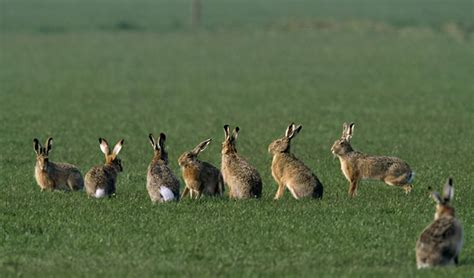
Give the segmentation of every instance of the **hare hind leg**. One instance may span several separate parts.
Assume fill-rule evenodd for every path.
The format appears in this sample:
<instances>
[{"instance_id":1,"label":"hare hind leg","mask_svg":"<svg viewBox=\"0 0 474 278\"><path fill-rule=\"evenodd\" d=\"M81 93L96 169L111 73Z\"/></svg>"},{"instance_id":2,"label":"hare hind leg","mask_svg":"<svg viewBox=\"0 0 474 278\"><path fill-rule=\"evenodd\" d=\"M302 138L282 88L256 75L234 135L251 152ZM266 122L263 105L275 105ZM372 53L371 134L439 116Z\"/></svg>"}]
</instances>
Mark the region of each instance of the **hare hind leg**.
<instances>
[{"instance_id":1,"label":"hare hind leg","mask_svg":"<svg viewBox=\"0 0 474 278\"><path fill-rule=\"evenodd\" d=\"M67 185L69 188L70 189L74 191L81 190L83 189L84 185L84 181L80 173L74 173L70 175L69 176L67 180Z\"/></svg>"},{"instance_id":2,"label":"hare hind leg","mask_svg":"<svg viewBox=\"0 0 474 278\"><path fill-rule=\"evenodd\" d=\"M389 185L394 186L398 186L402 187L402 190L403 188L406 194L407 194L411 192L413 186L412 185L407 183L407 180L405 175L399 177L389 176L388 176L384 178L384 182Z\"/></svg>"}]
</instances>

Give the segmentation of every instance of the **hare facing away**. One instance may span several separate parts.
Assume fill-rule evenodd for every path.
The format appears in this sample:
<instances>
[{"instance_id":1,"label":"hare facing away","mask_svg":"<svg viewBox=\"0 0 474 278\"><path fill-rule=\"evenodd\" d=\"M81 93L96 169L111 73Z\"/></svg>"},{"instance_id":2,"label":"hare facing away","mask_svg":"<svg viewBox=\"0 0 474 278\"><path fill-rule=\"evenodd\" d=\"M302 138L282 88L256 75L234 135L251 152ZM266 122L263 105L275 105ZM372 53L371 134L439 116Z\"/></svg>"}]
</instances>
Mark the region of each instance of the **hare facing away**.
<instances>
[{"instance_id":1,"label":"hare facing away","mask_svg":"<svg viewBox=\"0 0 474 278\"><path fill-rule=\"evenodd\" d=\"M117 157L122 148L124 141L123 139L116 143L111 153L110 151L108 142L104 138L99 138L100 148L105 156L105 164L91 168L87 173L85 177L85 184L87 195L91 197L100 198L112 196L116 190L116 182L118 173L123 171L121 160Z\"/></svg>"},{"instance_id":2,"label":"hare facing away","mask_svg":"<svg viewBox=\"0 0 474 278\"><path fill-rule=\"evenodd\" d=\"M437 192L433 192L431 196L437 204L434 220L421 234L416 244L416 260L418 269L439 266L451 265L459 263L459 256L463 242L463 230L460 222L455 216L455 209L448 204L453 199L454 191L451 177L444 187L443 197Z\"/></svg>"},{"instance_id":3,"label":"hare facing away","mask_svg":"<svg viewBox=\"0 0 474 278\"><path fill-rule=\"evenodd\" d=\"M296 200L305 197L322 198L323 192L323 186L319 180L306 165L293 154L290 151L290 144L295 135L301 131L302 127L301 125L297 126L293 123L286 128L285 136L274 141L269 145L268 150L273 157L271 168L272 174L278 185L278 189L274 199L279 199L282 197L286 186Z\"/></svg>"},{"instance_id":4,"label":"hare facing away","mask_svg":"<svg viewBox=\"0 0 474 278\"><path fill-rule=\"evenodd\" d=\"M370 179L383 181L389 185L402 187L408 194L412 188L411 184L414 177L414 173L406 162L396 157L380 156L373 156L356 151L352 148L351 143L354 127L354 123L348 124L344 122L342 135L340 139L336 140L331 149L332 153L339 158L342 172L350 184L349 189L349 196L354 197L357 193L357 187L360 180Z\"/></svg>"},{"instance_id":5,"label":"hare facing away","mask_svg":"<svg viewBox=\"0 0 474 278\"><path fill-rule=\"evenodd\" d=\"M225 138L222 144L221 157L221 170L224 181L229 186L229 197L235 199L260 198L262 193L262 181L260 175L257 170L248 163L242 156L237 153L236 144L237 136L238 138L239 127L236 127L231 134L229 125L224 125Z\"/></svg>"},{"instance_id":6,"label":"hare facing away","mask_svg":"<svg viewBox=\"0 0 474 278\"><path fill-rule=\"evenodd\" d=\"M34 137L33 142L34 148L36 155L35 174L35 178L42 191L49 190L81 190L84 186L84 180L78 168L73 165L65 163L56 163L49 161L49 152L51 151L53 139L52 138L48 138L45 145L46 147L41 146L38 139Z\"/></svg>"},{"instance_id":7,"label":"hare facing away","mask_svg":"<svg viewBox=\"0 0 474 278\"><path fill-rule=\"evenodd\" d=\"M149 139L154 151L154 155L151 162L148 167L147 174L147 182L146 186L151 200L154 203L160 202L175 201L179 201L179 191L180 185L179 181L168 166L168 154L165 149L166 134L160 133L159 141L155 140L152 134L149 134Z\"/></svg>"},{"instance_id":8,"label":"hare facing away","mask_svg":"<svg viewBox=\"0 0 474 278\"><path fill-rule=\"evenodd\" d=\"M198 198L203 194L207 196L222 196L224 191L224 183L221 171L209 163L198 160L198 156L210 143L212 139L208 139L198 144L193 150L184 153L179 157L178 162L181 168L184 181L186 186L182 194L181 199L189 194L191 199Z\"/></svg>"}]
</instances>

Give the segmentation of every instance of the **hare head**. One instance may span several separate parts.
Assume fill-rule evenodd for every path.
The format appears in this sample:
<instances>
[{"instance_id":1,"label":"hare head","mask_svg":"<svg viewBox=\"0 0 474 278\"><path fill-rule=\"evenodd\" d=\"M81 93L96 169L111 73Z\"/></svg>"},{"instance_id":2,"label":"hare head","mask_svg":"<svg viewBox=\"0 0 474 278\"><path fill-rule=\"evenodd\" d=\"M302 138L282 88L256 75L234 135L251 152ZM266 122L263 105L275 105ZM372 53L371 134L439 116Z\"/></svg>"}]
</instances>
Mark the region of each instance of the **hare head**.
<instances>
[{"instance_id":1,"label":"hare head","mask_svg":"<svg viewBox=\"0 0 474 278\"><path fill-rule=\"evenodd\" d=\"M48 166L49 158L48 156L49 154L50 149L51 151L53 139L49 137L46 141L45 146L47 147L42 147L37 138L33 139L35 154L36 152L36 158L37 164L42 171L46 171Z\"/></svg>"},{"instance_id":2,"label":"hare head","mask_svg":"<svg viewBox=\"0 0 474 278\"><path fill-rule=\"evenodd\" d=\"M152 146L154 150L154 157L157 159L163 160L167 165L168 163L168 154L165 149L165 146L166 136L164 133L160 133L159 139L157 140L155 139L151 133L149 135L149 139Z\"/></svg>"},{"instance_id":3,"label":"hare head","mask_svg":"<svg viewBox=\"0 0 474 278\"><path fill-rule=\"evenodd\" d=\"M238 135L239 129L240 131L239 127L236 127L231 134L229 125L225 125L224 128L225 135L225 139L223 143L222 144L222 154L226 154L235 153L237 152L236 146L236 142Z\"/></svg>"},{"instance_id":4,"label":"hare head","mask_svg":"<svg viewBox=\"0 0 474 278\"><path fill-rule=\"evenodd\" d=\"M124 141L124 139L122 139L116 143L112 151L110 151L108 142L104 139L103 138L99 138L100 148L103 153L104 153L105 157L105 164L108 165L113 166L118 172L122 172L123 171L123 167L122 166L121 161L118 157L119 152L122 148Z\"/></svg>"},{"instance_id":5,"label":"hare head","mask_svg":"<svg viewBox=\"0 0 474 278\"><path fill-rule=\"evenodd\" d=\"M178 162L181 167L182 167L196 161L199 154L209 145L212 140L213 139L208 139L200 143L192 150L188 152L185 152L179 157Z\"/></svg>"},{"instance_id":6,"label":"hare head","mask_svg":"<svg viewBox=\"0 0 474 278\"><path fill-rule=\"evenodd\" d=\"M436 207L435 220L441 217L454 217L455 215L455 211L453 207L449 204L453 197L454 193L453 182L452 178L449 178L446 183L444 187L443 193L443 197L437 192L433 192L431 195L435 202L437 203Z\"/></svg>"},{"instance_id":7,"label":"hare head","mask_svg":"<svg viewBox=\"0 0 474 278\"><path fill-rule=\"evenodd\" d=\"M353 151L353 149L350 143L352 137L355 124L353 123L349 123L351 124L344 123L343 126L343 130L342 135L340 139L336 140L331 148L331 152L332 152L334 156L339 156L344 155L352 151Z\"/></svg>"},{"instance_id":8,"label":"hare head","mask_svg":"<svg viewBox=\"0 0 474 278\"><path fill-rule=\"evenodd\" d=\"M293 123L291 123L286 130L285 135L285 136L274 141L270 144L268 148L268 152L273 155L277 154L278 153L286 153L290 151L290 143L294 136L300 132L302 128L301 124L297 126Z\"/></svg>"}]
</instances>

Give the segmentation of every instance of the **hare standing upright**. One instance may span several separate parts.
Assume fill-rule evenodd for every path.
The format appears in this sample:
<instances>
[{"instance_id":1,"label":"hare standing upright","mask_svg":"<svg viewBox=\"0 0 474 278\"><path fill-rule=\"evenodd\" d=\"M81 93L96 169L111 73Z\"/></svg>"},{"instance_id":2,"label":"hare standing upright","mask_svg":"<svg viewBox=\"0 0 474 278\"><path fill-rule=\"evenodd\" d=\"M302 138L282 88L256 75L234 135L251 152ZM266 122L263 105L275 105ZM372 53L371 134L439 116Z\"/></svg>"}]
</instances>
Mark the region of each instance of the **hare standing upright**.
<instances>
[{"instance_id":1,"label":"hare standing upright","mask_svg":"<svg viewBox=\"0 0 474 278\"><path fill-rule=\"evenodd\" d=\"M406 162L396 157L380 156L372 156L354 150L350 143L353 133L354 127L354 123L348 124L344 122L342 135L340 139L336 140L331 149L332 153L339 158L342 172L350 184L349 191L351 198L357 194L357 187L360 180L371 179L384 181L386 184L394 186L401 186L407 194L411 191L414 174Z\"/></svg>"},{"instance_id":2,"label":"hare standing upright","mask_svg":"<svg viewBox=\"0 0 474 278\"><path fill-rule=\"evenodd\" d=\"M253 167L241 156L237 153L236 142L238 136L239 128L235 128L231 135L229 125L224 125L225 139L222 145L222 149L221 153L222 157L221 166L221 171L225 182L229 187L229 197L236 199L257 198L261 198L262 188L262 183L261 178L257 170Z\"/></svg>"},{"instance_id":3,"label":"hare standing upright","mask_svg":"<svg viewBox=\"0 0 474 278\"><path fill-rule=\"evenodd\" d=\"M269 153L273 155L272 166L271 164L272 175L279 186L274 199L280 199L283 195L286 186L296 200L305 197L322 198L323 192L323 186L319 180L305 164L293 155L290 151L290 144L293 137L301 131L302 127L301 125L297 126L293 123L286 128L285 136L272 142L268 148Z\"/></svg>"},{"instance_id":4,"label":"hare standing upright","mask_svg":"<svg viewBox=\"0 0 474 278\"><path fill-rule=\"evenodd\" d=\"M439 266L458 264L459 260L459 256L463 242L463 233L461 223L455 216L455 209L448 204L453 199L454 190L452 184L452 180L450 177L444 187L443 199L438 192L433 192L432 197L437 204L434 220L421 234L416 244L416 259L418 269Z\"/></svg>"},{"instance_id":5,"label":"hare standing upright","mask_svg":"<svg viewBox=\"0 0 474 278\"><path fill-rule=\"evenodd\" d=\"M220 170L209 163L201 161L198 158L199 153L203 151L208 146L212 139L207 139L199 144L192 150L188 152L185 152L179 157L178 162L181 167L183 176L186 186L182 194L181 198L189 194L191 199L194 198L198 198L203 194L207 196L223 196L224 185L222 176Z\"/></svg>"},{"instance_id":6,"label":"hare standing upright","mask_svg":"<svg viewBox=\"0 0 474 278\"><path fill-rule=\"evenodd\" d=\"M35 178L42 191L47 190L53 190L57 189L62 190L81 190L85 184L83 178L77 167L73 165L65 163L56 163L49 161L49 152L51 151L53 139L52 138L48 138L45 145L47 147L42 147L37 138L33 139L35 154L36 152Z\"/></svg>"},{"instance_id":7,"label":"hare standing upright","mask_svg":"<svg viewBox=\"0 0 474 278\"><path fill-rule=\"evenodd\" d=\"M175 201L179 200L179 188L180 186L179 181L168 166L168 155L165 149L166 134L160 133L159 141L156 141L152 134L149 134L149 139L154 151L154 155L150 164L149 165L147 173L147 183L146 187L152 202L158 202Z\"/></svg>"},{"instance_id":8,"label":"hare standing upright","mask_svg":"<svg viewBox=\"0 0 474 278\"><path fill-rule=\"evenodd\" d=\"M85 183L87 195L91 197L100 198L113 195L116 190L116 181L118 173L123 171L121 160L117 157L122 148L124 141L123 139L116 143L111 153L110 151L108 142L104 138L99 138L100 148L105 156L105 165L96 166L89 170L85 177Z\"/></svg>"}]
</instances>

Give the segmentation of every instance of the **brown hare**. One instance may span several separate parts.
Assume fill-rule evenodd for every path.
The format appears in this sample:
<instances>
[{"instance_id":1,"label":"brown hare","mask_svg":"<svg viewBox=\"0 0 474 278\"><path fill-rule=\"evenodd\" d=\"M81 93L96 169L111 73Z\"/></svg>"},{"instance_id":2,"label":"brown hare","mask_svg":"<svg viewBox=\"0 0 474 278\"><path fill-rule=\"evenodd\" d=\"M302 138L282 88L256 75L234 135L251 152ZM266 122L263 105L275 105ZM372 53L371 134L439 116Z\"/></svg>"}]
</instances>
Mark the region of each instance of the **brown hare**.
<instances>
[{"instance_id":1,"label":"brown hare","mask_svg":"<svg viewBox=\"0 0 474 278\"><path fill-rule=\"evenodd\" d=\"M225 139L222 144L221 159L222 157L221 166L221 170L224 181L229 186L229 197L235 199L260 198L262 193L262 183L260 175L257 170L253 167L241 156L237 153L236 142L238 135L239 129L237 126L231 134L229 125L224 125Z\"/></svg>"},{"instance_id":2,"label":"brown hare","mask_svg":"<svg viewBox=\"0 0 474 278\"><path fill-rule=\"evenodd\" d=\"M105 165L96 166L89 170L85 177L85 184L87 195L91 197L97 198L110 197L116 192L116 182L118 173L123 171L121 160L117 157L122 148L124 141L123 139L116 143L111 153L110 151L108 142L104 138L99 138L100 148L105 156Z\"/></svg>"},{"instance_id":3,"label":"brown hare","mask_svg":"<svg viewBox=\"0 0 474 278\"><path fill-rule=\"evenodd\" d=\"M156 140L150 132L149 139L154 151L154 154L151 162L148 167L147 174L147 182L146 187L152 202L155 203L171 201L179 201L179 191L180 185L179 181L168 166L168 154L165 149L166 134L160 133L159 141Z\"/></svg>"},{"instance_id":4,"label":"brown hare","mask_svg":"<svg viewBox=\"0 0 474 278\"><path fill-rule=\"evenodd\" d=\"M421 234L416 244L416 260L418 269L439 266L451 265L459 263L459 256L463 242L463 230L460 222L455 216L455 210L449 203L453 197L454 191L451 177L444 187L443 197L437 192L433 192L431 196L437 204L434 220Z\"/></svg>"},{"instance_id":5,"label":"brown hare","mask_svg":"<svg viewBox=\"0 0 474 278\"><path fill-rule=\"evenodd\" d=\"M274 199L279 199L282 197L286 186L296 200L305 197L322 198L323 192L323 186L319 180L306 165L293 154L290 151L290 144L292 139L301 131L302 127L301 125L297 126L293 123L286 128L285 136L272 142L267 149L273 157L271 168L272 174L278 185L278 189Z\"/></svg>"},{"instance_id":6,"label":"brown hare","mask_svg":"<svg viewBox=\"0 0 474 278\"><path fill-rule=\"evenodd\" d=\"M181 168L184 181L186 186L182 194L181 199L189 194L191 199L198 198L203 194L207 196L222 196L224 191L224 185L223 178L219 169L218 169L209 163L198 160L198 156L210 143L212 139L207 139L196 146L193 150L184 153L178 158L178 163Z\"/></svg>"},{"instance_id":7,"label":"brown hare","mask_svg":"<svg viewBox=\"0 0 474 278\"><path fill-rule=\"evenodd\" d=\"M350 184L349 189L349 196L354 197L357 193L357 188L359 181L368 179L381 180L389 185L402 187L408 194L412 188L411 184L414 177L414 173L406 162L396 157L380 156L374 156L365 154L354 150L351 145L351 140L354 128L354 123L348 124L344 122L342 135L340 139L336 140L331 149L332 153L339 158L342 172Z\"/></svg>"},{"instance_id":8,"label":"brown hare","mask_svg":"<svg viewBox=\"0 0 474 278\"><path fill-rule=\"evenodd\" d=\"M42 147L38 139L34 138L33 141L34 148L36 155L35 174L35 178L42 191L47 190L81 190L84 186L84 180L78 168L73 165L65 163L55 163L49 160L49 152L51 151L53 139L52 138L48 138L45 145L47 147Z\"/></svg>"}]
</instances>

